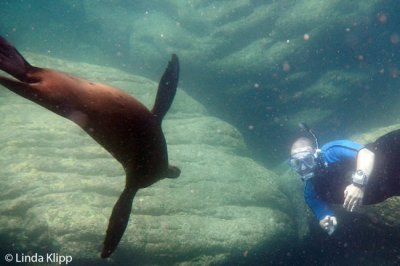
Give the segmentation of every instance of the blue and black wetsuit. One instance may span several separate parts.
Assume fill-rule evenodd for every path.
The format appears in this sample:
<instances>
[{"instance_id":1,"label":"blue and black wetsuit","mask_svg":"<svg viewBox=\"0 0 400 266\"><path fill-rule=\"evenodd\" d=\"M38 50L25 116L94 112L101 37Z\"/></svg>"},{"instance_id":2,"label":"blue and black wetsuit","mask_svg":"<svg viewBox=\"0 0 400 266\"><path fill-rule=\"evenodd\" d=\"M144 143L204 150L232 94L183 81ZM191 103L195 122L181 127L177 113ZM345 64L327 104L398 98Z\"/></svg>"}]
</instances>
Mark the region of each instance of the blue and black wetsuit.
<instances>
[{"instance_id":1,"label":"blue and black wetsuit","mask_svg":"<svg viewBox=\"0 0 400 266\"><path fill-rule=\"evenodd\" d=\"M329 142L322 147L318 165L315 171L314 177L305 181L304 197L307 204L319 221L328 215L335 215L328 204L343 204L344 198L344 190L351 182L351 175L356 170L357 152L365 147L374 152L375 156L374 168L372 172L364 194L363 203L364 205L379 203L392 196L400 195L400 130L396 130L385 135L379 138L373 143L368 144L364 146L348 140L341 140Z\"/></svg>"}]
</instances>

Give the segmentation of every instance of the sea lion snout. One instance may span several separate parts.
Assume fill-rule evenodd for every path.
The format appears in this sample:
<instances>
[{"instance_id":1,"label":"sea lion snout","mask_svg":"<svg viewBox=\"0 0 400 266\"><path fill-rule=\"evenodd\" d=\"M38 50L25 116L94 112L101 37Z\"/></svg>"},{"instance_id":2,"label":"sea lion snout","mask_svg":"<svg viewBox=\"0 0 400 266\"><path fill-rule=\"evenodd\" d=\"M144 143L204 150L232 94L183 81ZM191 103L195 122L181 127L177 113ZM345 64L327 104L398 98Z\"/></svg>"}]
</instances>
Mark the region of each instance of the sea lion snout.
<instances>
[{"instance_id":1,"label":"sea lion snout","mask_svg":"<svg viewBox=\"0 0 400 266\"><path fill-rule=\"evenodd\" d=\"M166 178L176 178L180 176L181 171L178 167L174 166L171 166L171 164L168 168L166 175Z\"/></svg>"}]
</instances>

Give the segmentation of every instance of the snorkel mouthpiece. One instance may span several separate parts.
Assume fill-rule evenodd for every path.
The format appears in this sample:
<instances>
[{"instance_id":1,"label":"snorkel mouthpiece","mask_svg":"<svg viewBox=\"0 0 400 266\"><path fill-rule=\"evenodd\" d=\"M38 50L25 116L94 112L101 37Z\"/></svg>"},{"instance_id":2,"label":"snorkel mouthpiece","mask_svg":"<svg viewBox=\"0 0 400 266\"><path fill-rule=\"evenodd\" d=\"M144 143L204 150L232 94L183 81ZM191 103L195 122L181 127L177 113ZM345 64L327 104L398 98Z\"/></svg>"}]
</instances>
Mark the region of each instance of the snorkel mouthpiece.
<instances>
[{"instance_id":1,"label":"snorkel mouthpiece","mask_svg":"<svg viewBox=\"0 0 400 266\"><path fill-rule=\"evenodd\" d=\"M314 176L314 172L312 172L305 175L302 175L301 178L302 181L306 181L310 179Z\"/></svg>"}]
</instances>

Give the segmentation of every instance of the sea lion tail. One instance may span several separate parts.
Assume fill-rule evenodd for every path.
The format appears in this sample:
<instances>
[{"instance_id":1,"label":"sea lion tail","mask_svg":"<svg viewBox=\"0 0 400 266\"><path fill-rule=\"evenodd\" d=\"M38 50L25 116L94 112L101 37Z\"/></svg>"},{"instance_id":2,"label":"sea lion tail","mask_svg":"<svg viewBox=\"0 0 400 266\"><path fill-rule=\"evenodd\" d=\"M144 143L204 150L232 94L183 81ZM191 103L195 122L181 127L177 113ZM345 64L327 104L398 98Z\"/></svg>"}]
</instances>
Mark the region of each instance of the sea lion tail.
<instances>
[{"instance_id":1,"label":"sea lion tail","mask_svg":"<svg viewBox=\"0 0 400 266\"><path fill-rule=\"evenodd\" d=\"M123 235L128 223L131 211L133 199L138 189L126 187L120 196L113 209L111 216L109 220L109 224L106 232L106 236L103 245L103 249L101 255L102 258L106 258L110 256L114 252L118 245Z\"/></svg>"},{"instance_id":2,"label":"sea lion tail","mask_svg":"<svg viewBox=\"0 0 400 266\"><path fill-rule=\"evenodd\" d=\"M160 81L156 98L154 106L152 110L153 114L158 117L159 121L161 121L169 109L175 96L179 78L179 61L177 55L173 54L165 71Z\"/></svg>"},{"instance_id":3,"label":"sea lion tail","mask_svg":"<svg viewBox=\"0 0 400 266\"><path fill-rule=\"evenodd\" d=\"M26 75L29 69L33 68L18 51L14 46L7 41L4 37L0 36L0 69L4 71L13 76L19 80L23 81L27 79Z\"/></svg>"}]
</instances>

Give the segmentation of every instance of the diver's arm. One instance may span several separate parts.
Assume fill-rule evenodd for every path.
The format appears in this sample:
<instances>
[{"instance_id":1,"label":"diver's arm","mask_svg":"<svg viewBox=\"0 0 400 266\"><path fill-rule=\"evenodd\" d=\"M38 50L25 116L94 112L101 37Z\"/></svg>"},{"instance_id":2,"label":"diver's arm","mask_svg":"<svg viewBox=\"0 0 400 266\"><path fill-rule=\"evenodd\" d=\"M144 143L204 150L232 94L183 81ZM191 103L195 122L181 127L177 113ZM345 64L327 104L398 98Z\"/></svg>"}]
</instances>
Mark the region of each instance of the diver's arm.
<instances>
[{"instance_id":1,"label":"diver's arm","mask_svg":"<svg viewBox=\"0 0 400 266\"><path fill-rule=\"evenodd\" d=\"M373 169L374 165L375 154L373 152L366 148L362 148L358 153L357 158L357 169L355 170L361 170L366 176L368 181L368 179Z\"/></svg>"},{"instance_id":2,"label":"diver's arm","mask_svg":"<svg viewBox=\"0 0 400 266\"><path fill-rule=\"evenodd\" d=\"M344 198L345 198L343 206L346 210L351 211L356 207L362 204L362 200L364 196L365 186L366 186L371 173L373 169L375 156L373 152L363 147L358 153L357 158L357 166L356 171L353 176L353 183L346 187L344 194Z\"/></svg>"},{"instance_id":3,"label":"diver's arm","mask_svg":"<svg viewBox=\"0 0 400 266\"><path fill-rule=\"evenodd\" d=\"M315 190L313 183L309 180L305 181L304 194L305 201L316 217L319 221L320 226L330 235L334 232L337 226L337 221L335 217L333 212L328 204L324 201L319 198Z\"/></svg>"}]
</instances>

